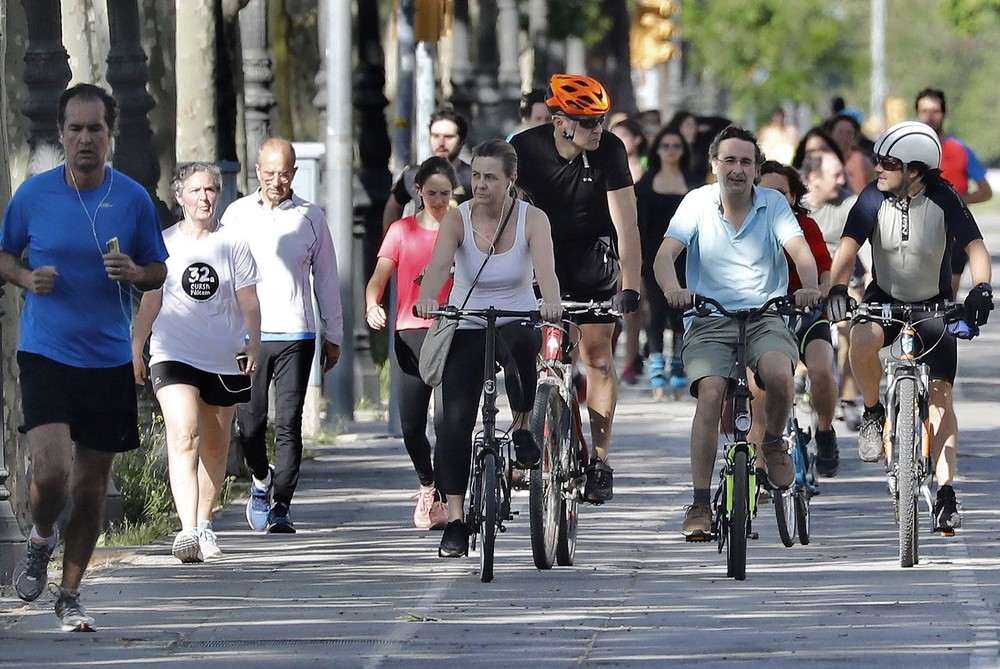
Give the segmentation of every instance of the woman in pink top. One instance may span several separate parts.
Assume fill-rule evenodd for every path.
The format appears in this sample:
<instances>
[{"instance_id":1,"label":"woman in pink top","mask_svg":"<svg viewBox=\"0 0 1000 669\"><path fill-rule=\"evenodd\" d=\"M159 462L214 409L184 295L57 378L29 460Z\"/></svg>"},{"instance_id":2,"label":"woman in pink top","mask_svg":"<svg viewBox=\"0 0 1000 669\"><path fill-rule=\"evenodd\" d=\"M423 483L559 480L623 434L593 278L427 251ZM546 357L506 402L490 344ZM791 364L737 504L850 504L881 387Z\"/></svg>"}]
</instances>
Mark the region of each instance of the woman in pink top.
<instances>
[{"instance_id":1,"label":"woman in pink top","mask_svg":"<svg viewBox=\"0 0 1000 669\"><path fill-rule=\"evenodd\" d=\"M397 273L397 296L394 344L396 359L402 372L399 391L399 407L404 443L420 481L413 523L419 529L443 529L447 521L447 509L436 493L430 443L426 435L428 406L433 390L420 377L418 366L421 345L432 321L414 316L413 309L417 299L424 270L429 261L437 237L440 220L448 210L453 191L458 185L457 173L447 159L435 155L421 164L415 175L415 184L423 205L417 214L394 221L387 230L378 254L377 264L365 291L367 324L375 331L387 326L387 313L380 303L392 273ZM446 302L451 288L450 279L439 294L440 302Z\"/></svg>"}]
</instances>

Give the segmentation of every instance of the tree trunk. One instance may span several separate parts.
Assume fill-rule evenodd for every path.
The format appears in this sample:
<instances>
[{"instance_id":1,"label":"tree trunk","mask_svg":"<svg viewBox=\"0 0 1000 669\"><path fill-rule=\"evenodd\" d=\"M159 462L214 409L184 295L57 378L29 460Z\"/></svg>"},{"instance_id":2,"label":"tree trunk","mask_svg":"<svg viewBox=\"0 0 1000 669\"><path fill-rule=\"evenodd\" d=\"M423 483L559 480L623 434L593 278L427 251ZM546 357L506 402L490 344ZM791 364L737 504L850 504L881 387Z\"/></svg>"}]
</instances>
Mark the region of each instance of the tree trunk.
<instances>
[{"instance_id":1,"label":"tree trunk","mask_svg":"<svg viewBox=\"0 0 1000 669\"><path fill-rule=\"evenodd\" d=\"M630 18L626 0L604 0L603 14L611 18L612 24L607 35L589 51L588 72L602 82L608 90L615 111L637 112L635 94L631 73L629 46Z\"/></svg>"},{"instance_id":2,"label":"tree trunk","mask_svg":"<svg viewBox=\"0 0 1000 669\"><path fill-rule=\"evenodd\" d=\"M217 136L215 72L216 29L214 3L207 3L200 0L176 0L176 25L177 43L185 45L176 54L177 119L176 128L176 154L178 162L195 161L217 161Z\"/></svg>"}]
</instances>

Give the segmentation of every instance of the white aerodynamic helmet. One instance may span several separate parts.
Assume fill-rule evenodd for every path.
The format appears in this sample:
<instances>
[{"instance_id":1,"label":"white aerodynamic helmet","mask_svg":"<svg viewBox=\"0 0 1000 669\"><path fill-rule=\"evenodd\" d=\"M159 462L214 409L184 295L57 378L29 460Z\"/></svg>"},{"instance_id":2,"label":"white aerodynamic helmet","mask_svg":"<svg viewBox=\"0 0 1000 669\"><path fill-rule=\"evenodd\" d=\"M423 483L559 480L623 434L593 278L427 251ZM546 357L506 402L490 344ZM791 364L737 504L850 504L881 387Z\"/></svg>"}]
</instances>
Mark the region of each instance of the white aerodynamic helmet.
<instances>
[{"instance_id":1,"label":"white aerodynamic helmet","mask_svg":"<svg viewBox=\"0 0 1000 669\"><path fill-rule=\"evenodd\" d=\"M877 156L890 156L896 158L904 163L919 161L934 169L939 168L941 160L942 150L940 142L936 132L929 126L923 123L914 121L905 121L893 125L879 136L874 145L874 150Z\"/></svg>"}]
</instances>

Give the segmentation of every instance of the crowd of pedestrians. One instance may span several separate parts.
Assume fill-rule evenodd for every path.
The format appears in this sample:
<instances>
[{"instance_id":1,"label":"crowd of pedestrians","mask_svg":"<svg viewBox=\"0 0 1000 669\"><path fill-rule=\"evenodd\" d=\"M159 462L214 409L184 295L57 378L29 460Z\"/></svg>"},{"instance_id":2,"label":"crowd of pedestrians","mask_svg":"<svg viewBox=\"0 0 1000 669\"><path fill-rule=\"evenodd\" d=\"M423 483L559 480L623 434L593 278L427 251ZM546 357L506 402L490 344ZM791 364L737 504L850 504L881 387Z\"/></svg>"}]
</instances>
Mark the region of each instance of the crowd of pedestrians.
<instances>
[{"instance_id":1,"label":"crowd of pedestrians","mask_svg":"<svg viewBox=\"0 0 1000 669\"><path fill-rule=\"evenodd\" d=\"M729 310L753 308L783 294L815 312L792 326L777 315L752 322L746 343L757 412L753 432L770 485L790 486L795 471L782 434L796 393L808 390L816 421L817 472L836 477L842 453L835 426L838 415L858 436L860 459L875 462L882 454L879 352L896 334L875 324L848 325L851 302L919 302L954 299L967 265L975 286L963 300L970 328L985 325L993 306L989 255L968 205L992 197L982 164L968 146L944 133L945 93L929 87L915 96L915 120L892 125L872 143L863 135L861 114L846 107L801 135L779 107L759 135L721 119L680 111L660 127L658 114L610 118L613 102L601 82L583 75L554 74L547 89L524 94L517 131L468 149L469 122L448 107L428 119L432 157L401 171L382 213L384 237L365 294L365 321L372 330L391 329L392 362L402 372L398 392L404 446L417 476L413 525L443 531L437 555L456 559L469 553L464 504L483 378L484 324L462 320L443 359L439 393L421 375L420 357L435 311L442 306L539 310L542 320L559 322L563 300L611 302L615 315L574 314L580 383L586 390L592 460L586 464L583 500L598 505L613 499L612 443L619 382L635 384L645 373L655 400L686 391L695 398L690 447L692 498L680 530L690 540L706 540L712 529L711 488L725 401L733 386L736 325L726 318L684 315L697 293L713 297ZM292 191L297 156L290 141L266 139L254 165L261 187L218 212L221 172L211 163L180 164L172 184L181 219L162 233L150 197L141 186L106 164L118 113L116 100L98 86L80 84L62 94L57 114L65 164L26 180L11 200L0 230L0 278L26 290L18 355L24 423L32 458L31 531L13 579L18 597L33 602L46 587L60 513L69 505L62 578L53 588L57 616L66 631L93 630L78 591L103 523L104 494L115 453L139 448L135 385L150 382L165 419L170 484L180 527L170 551L182 564L214 559L225 550L212 526L231 438L251 472L245 520L255 532L295 533L291 510L303 457L302 416L309 377L337 365L344 336L336 253L324 212ZM934 514L938 531L951 535L962 523L954 487L958 427L951 401L957 352L954 333L928 323L921 341L937 343L927 358L931 368L931 448L938 484ZM540 331L518 319L500 321L497 363L503 367L517 469L536 468L541 453L530 430ZM266 441L269 406L274 410L274 455L269 457ZM613 360L620 333L625 363L620 375ZM132 289L143 293L132 328Z\"/></svg>"}]
</instances>

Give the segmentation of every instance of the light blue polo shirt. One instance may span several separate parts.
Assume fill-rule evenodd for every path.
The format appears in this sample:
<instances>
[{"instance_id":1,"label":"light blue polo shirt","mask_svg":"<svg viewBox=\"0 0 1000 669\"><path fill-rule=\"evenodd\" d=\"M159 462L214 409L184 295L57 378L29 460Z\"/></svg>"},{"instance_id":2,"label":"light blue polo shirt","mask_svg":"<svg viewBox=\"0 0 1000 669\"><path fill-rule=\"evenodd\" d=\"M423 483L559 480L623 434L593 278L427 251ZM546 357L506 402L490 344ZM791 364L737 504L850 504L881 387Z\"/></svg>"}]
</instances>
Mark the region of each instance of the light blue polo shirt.
<instances>
[{"instance_id":1,"label":"light blue polo shirt","mask_svg":"<svg viewBox=\"0 0 1000 669\"><path fill-rule=\"evenodd\" d=\"M681 202L664 236L680 241L687 249L687 288L693 293L714 298L729 310L750 309L758 307L771 298L787 294L788 266L783 251L784 244L794 237L802 237L802 231L783 195L772 189L753 187L751 209L738 231L721 214L720 185L712 183L689 192Z\"/></svg>"}]
</instances>

